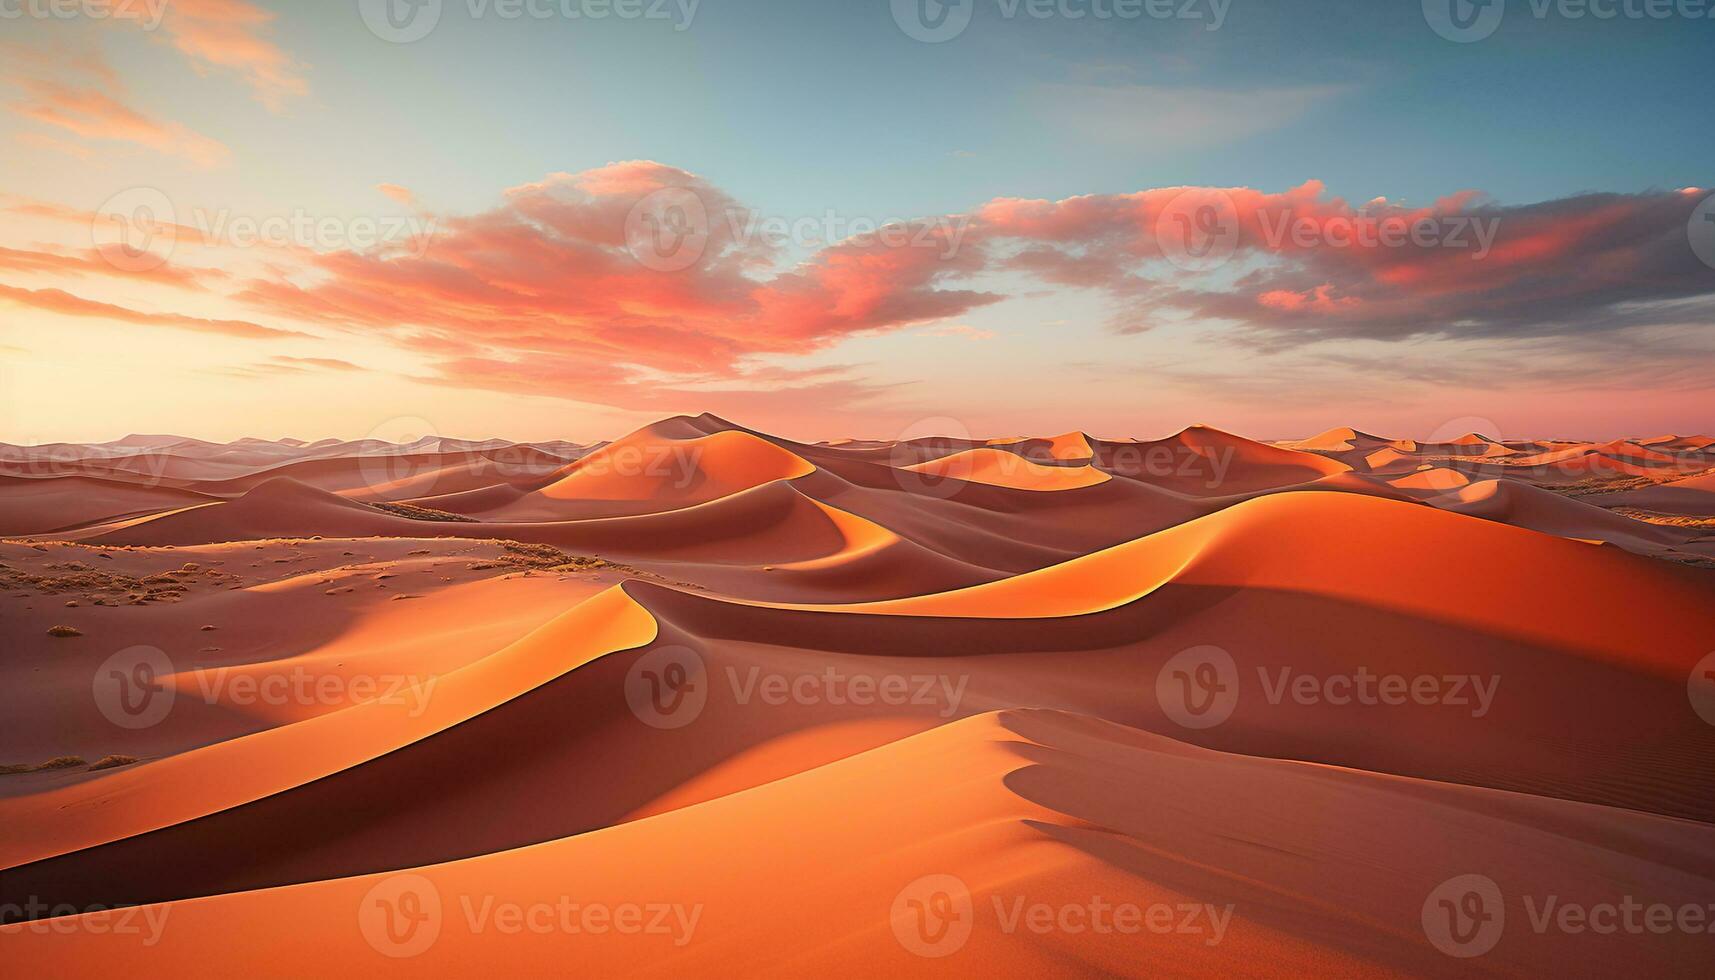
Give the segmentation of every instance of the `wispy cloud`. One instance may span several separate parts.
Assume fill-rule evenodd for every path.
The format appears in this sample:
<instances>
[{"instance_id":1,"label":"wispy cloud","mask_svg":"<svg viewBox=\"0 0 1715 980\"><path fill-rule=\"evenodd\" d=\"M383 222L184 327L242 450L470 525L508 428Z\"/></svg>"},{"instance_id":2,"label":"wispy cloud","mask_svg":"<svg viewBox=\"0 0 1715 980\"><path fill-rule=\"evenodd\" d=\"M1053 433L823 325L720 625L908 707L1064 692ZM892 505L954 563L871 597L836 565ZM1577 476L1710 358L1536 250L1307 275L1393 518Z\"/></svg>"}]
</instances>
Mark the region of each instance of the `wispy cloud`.
<instances>
[{"instance_id":1,"label":"wispy cloud","mask_svg":"<svg viewBox=\"0 0 1715 980\"><path fill-rule=\"evenodd\" d=\"M967 324L952 324L926 328L919 332L926 336L943 337L958 337L976 341L984 341L993 339L996 335L992 330L977 327Z\"/></svg>"},{"instance_id":2,"label":"wispy cloud","mask_svg":"<svg viewBox=\"0 0 1715 980\"><path fill-rule=\"evenodd\" d=\"M29 289L0 284L0 302L34 309L62 316L96 318L148 326L157 326L252 339L278 339L307 336L301 332L263 326L247 320L205 318L170 312L147 312L112 304L82 298L59 289Z\"/></svg>"},{"instance_id":3,"label":"wispy cloud","mask_svg":"<svg viewBox=\"0 0 1715 980\"><path fill-rule=\"evenodd\" d=\"M230 151L222 144L192 131L180 124L156 120L123 103L112 95L89 88L77 88L47 81L27 80L22 83L26 98L13 103L12 108L17 115L90 139L129 142L163 153L182 157L204 167L216 166L230 160Z\"/></svg>"},{"instance_id":4,"label":"wispy cloud","mask_svg":"<svg viewBox=\"0 0 1715 980\"><path fill-rule=\"evenodd\" d=\"M1228 145L1250 137L1289 127L1312 111L1338 98L1349 89L1336 85L1292 86L1233 91L1191 87L1046 83L1025 90L1025 103L1045 126L1063 130L1093 145L1122 146L1132 150L1167 153Z\"/></svg>"},{"instance_id":5,"label":"wispy cloud","mask_svg":"<svg viewBox=\"0 0 1715 980\"><path fill-rule=\"evenodd\" d=\"M188 59L193 68L205 74L218 70L234 72L250 85L259 100L272 110L280 110L288 100L308 94L308 84L297 61L270 38L276 14L245 0L169 0L160 26L174 47Z\"/></svg>"}]
</instances>

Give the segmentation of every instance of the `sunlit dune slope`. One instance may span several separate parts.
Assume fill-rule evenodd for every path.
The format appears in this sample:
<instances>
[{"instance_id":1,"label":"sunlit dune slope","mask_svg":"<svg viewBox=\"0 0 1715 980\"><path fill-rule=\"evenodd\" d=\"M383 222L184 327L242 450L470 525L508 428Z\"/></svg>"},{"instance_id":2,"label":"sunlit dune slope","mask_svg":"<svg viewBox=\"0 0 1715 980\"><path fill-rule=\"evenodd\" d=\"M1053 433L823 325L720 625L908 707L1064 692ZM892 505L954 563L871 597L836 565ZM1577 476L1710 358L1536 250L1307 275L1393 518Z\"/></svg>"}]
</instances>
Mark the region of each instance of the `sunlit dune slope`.
<instances>
[{"instance_id":1,"label":"sunlit dune slope","mask_svg":"<svg viewBox=\"0 0 1715 980\"><path fill-rule=\"evenodd\" d=\"M1069 490L1096 485L1112 479L1109 475L1089 466L1052 466L1040 464L1013 453L994 449L975 449L904 467L910 471L940 477L1024 490L1041 491Z\"/></svg>"},{"instance_id":2,"label":"sunlit dune slope","mask_svg":"<svg viewBox=\"0 0 1715 980\"><path fill-rule=\"evenodd\" d=\"M1335 974L1468 975L1471 963L1443 956L1422 931L1437 885L1474 867L1487 870L1510 901L1508 930L1481 964L1500 973L1701 975L1703 936L1590 935L1577 943L1525 929L1523 896L1589 904L1630 893L1669 903L1703 902L1715 884L1715 830L1634 812L1213 752L1068 712L1010 711L977 716L766 786L595 834L391 875L348 878L177 904L144 959L136 939L93 928L53 932L6 926L0 936L14 969L66 976L110 975L146 963L152 976L221 968L253 976L305 976L337 963L375 975L466 975L472 967L526 976L565 962L591 972L663 975L940 975L949 970L1000 975ZM569 931L551 926L566 901L609 908L633 906L658 927ZM1027 908L1078 904L1096 919L1080 930L1024 928ZM496 908L549 909L541 929L495 929ZM1160 906L1172 928L1142 929L1144 911ZM1114 904L1134 907L1132 928L1112 929ZM291 943L266 943L289 922Z\"/></svg>"}]
</instances>

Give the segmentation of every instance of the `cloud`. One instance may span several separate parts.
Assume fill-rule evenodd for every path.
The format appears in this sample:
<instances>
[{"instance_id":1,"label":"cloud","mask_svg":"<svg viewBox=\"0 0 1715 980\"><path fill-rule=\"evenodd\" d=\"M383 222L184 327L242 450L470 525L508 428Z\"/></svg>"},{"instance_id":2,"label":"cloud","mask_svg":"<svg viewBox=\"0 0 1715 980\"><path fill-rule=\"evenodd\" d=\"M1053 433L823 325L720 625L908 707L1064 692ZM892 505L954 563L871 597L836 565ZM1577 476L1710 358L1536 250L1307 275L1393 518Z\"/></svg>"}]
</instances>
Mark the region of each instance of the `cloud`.
<instances>
[{"instance_id":1,"label":"cloud","mask_svg":"<svg viewBox=\"0 0 1715 980\"><path fill-rule=\"evenodd\" d=\"M193 269L167 264L138 269L126 262L108 261L100 249L89 249L78 252L29 250L0 247L0 270L65 275L80 277L92 275L138 280L190 289L206 280L223 278L226 273L212 269Z\"/></svg>"},{"instance_id":2,"label":"cloud","mask_svg":"<svg viewBox=\"0 0 1715 980\"><path fill-rule=\"evenodd\" d=\"M276 355L269 360L274 364L287 369L316 369L340 371L355 371L364 370L358 365L342 359L319 357L307 357Z\"/></svg>"},{"instance_id":3,"label":"cloud","mask_svg":"<svg viewBox=\"0 0 1715 980\"><path fill-rule=\"evenodd\" d=\"M17 116L85 139L136 144L167 155L178 156L204 168L222 165L230 159L230 151L224 144L195 132L180 123L155 119L127 103L120 78L96 55L69 56L60 64L36 56L13 60L13 72L0 77L22 93L7 106ZM24 134L51 148L87 157L88 150L37 134ZM82 76L79 82L66 82L45 75L75 73ZM8 46L5 53L10 54L16 49Z\"/></svg>"},{"instance_id":4,"label":"cloud","mask_svg":"<svg viewBox=\"0 0 1715 980\"><path fill-rule=\"evenodd\" d=\"M1106 290L1122 305L1121 316L1147 318L1163 313L1213 324L1234 324L1254 344L1281 346L1332 338L1400 339L1426 335L1490 337L1575 334L1652 323L1711 322L1711 310L1695 301L1715 294L1715 271L1702 264L1687 243L1687 227L1699 199L1685 193L1591 194L1531 205L1501 207L1466 191L1418 208L1376 200L1356 208L1311 182L1278 194L1243 188L1168 188L1049 201L1001 199L980 208L974 235L1010 266L1058 284ZM1223 244L1231 259L1202 271L1187 259L1186 243L1196 238L1201 245ZM1208 220L1207 229L1186 224Z\"/></svg>"},{"instance_id":5,"label":"cloud","mask_svg":"<svg viewBox=\"0 0 1715 980\"><path fill-rule=\"evenodd\" d=\"M211 373L250 378L274 376L324 373L330 371L340 372L363 371L359 365L338 358L306 357L276 355L263 362L212 369Z\"/></svg>"},{"instance_id":6,"label":"cloud","mask_svg":"<svg viewBox=\"0 0 1715 980\"><path fill-rule=\"evenodd\" d=\"M149 326L159 326L252 339L278 339L307 336L301 332L268 327L244 320L202 318L183 314L146 312L82 298L58 289L26 289L0 283L0 302L36 309L62 316L98 318Z\"/></svg>"},{"instance_id":7,"label":"cloud","mask_svg":"<svg viewBox=\"0 0 1715 980\"><path fill-rule=\"evenodd\" d=\"M750 235L752 212L700 175L652 161L629 161L510 188L489 211L438 218L426 251L293 251L268 278L236 279L222 296L278 320L367 335L417 357L417 380L447 386L547 395L629 409L674 411L718 405L732 411L810 401L826 406L875 398L891 389L862 380L855 367L796 370L792 359L834 347L852 337L895 331L985 339L987 332L956 322L974 310L1046 287L1094 291L1112 301L1111 331L1134 334L1169 326L1244 345L1249 356L1329 349L1318 342L1456 343L1487 352L1533 338L1581 352L1555 364L1600 373L1624 344L1612 339L1708 330L1715 321L1715 272L1698 261L1685 236L1699 193L1590 194L1531 205L1499 205L1466 191L1421 206L1378 200L1354 207L1313 181L1278 193L1246 188L1161 188L1058 200L995 198L967 214L932 216L910 224L915 233L893 241L874 235L842 240L791 263L764 237ZM283 333L251 322L141 313L48 290L4 289L0 299L60 312L259 337ZM47 275L96 272L84 253L0 250L0 268ZM88 222L83 212L27 200L6 207L12 213ZM213 276L165 268L154 274L200 290L217 284ZM690 249L688 261L662 265L655 249L664 239ZM1188 248L1187 232L1211 236L1218 249ZM311 366L280 359L273 371Z\"/></svg>"},{"instance_id":8,"label":"cloud","mask_svg":"<svg viewBox=\"0 0 1715 980\"><path fill-rule=\"evenodd\" d=\"M376 189L389 198L399 203L409 206L415 204L415 194L410 190L397 184L387 183L376 184Z\"/></svg>"},{"instance_id":9,"label":"cloud","mask_svg":"<svg viewBox=\"0 0 1715 980\"><path fill-rule=\"evenodd\" d=\"M296 61L268 37L277 14L243 0L167 0L160 27L171 43L201 74L216 70L232 71L242 77L268 109L277 111L290 99L308 94L308 86Z\"/></svg>"},{"instance_id":10,"label":"cloud","mask_svg":"<svg viewBox=\"0 0 1715 980\"><path fill-rule=\"evenodd\" d=\"M19 143L30 145L60 153L85 161L90 160L94 155L94 151L87 147L40 133L27 131L16 135Z\"/></svg>"},{"instance_id":11,"label":"cloud","mask_svg":"<svg viewBox=\"0 0 1715 980\"><path fill-rule=\"evenodd\" d=\"M1343 94L1348 88L1334 85L1283 87L1238 91L1142 85L1042 84L1026 90L1025 103L1047 125L1067 130L1085 142L1155 152L1180 152L1230 144L1260 134L1289 127L1315 109Z\"/></svg>"},{"instance_id":12,"label":"cloud","mask_svg":"<svg viewBox=\"0 0 1715 980\"><path fill-rule=\"evenodd\" d=\"M239 296L274 315L386 335L400 346L444 359L441 370L454 384L507 374L541 387L555 383L570 396L632 383L671 389L755 377L763 356L807 354L857 333L892 330L951 317L1001 298L977 291L939 288L947 280L981 269L977 254L944 258L950 229L924 229L913 247L891 246L880 240L849 240L824 249L799 266L775 271L776 251L767 241L744 235L746 209L697 175L651 161L627 161L576 174L558 174L508 190L500 207L477 215L447 219L420 257L335 252L313 258L309 281L254 281ZM637 219L661 194L680 195L698 214L700 255L684 269L664 270L633 253L649 242L628 242L628 234L648 229Z\"/></svg>"},{"instance_id":13,"label":"cloud","mask_svg":"<svg viewBox=\"0 0 1715 980\"><path fill-rule=\"evenodd\" d=\"M959 337L976 341L984 341L993 339L996 335L992 330L980 328L967 324L952 324L943 326L931 327L919 332L926 336L943 337Z\"/></svg>"}]
</instances>

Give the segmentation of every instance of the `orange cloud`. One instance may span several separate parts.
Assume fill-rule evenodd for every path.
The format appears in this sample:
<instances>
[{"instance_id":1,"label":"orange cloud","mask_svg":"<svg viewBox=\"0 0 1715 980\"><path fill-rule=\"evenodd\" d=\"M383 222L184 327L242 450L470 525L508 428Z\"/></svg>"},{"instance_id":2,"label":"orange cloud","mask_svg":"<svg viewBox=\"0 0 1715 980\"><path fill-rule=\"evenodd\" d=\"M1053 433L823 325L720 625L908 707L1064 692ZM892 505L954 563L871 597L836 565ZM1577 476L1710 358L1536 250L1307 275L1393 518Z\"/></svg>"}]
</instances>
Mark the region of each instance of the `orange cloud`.
<instances>
[{"instance_id":1,"label":"orange cloud","mask_svg":"<svg viewBox=\"0 0 1715 980\"><path fill-rule=\"evenodd\" d=\"M182 314L146 312L82 298L58 289L32 290L0 284L0 301L64 316L98 318L151 326L159 326L254 339L305 337L301 332L268 327L242 320L201 318Z\"/></svg>"},{"instance_id":2,"label":"orange cloud","mask_svg":"<svg viewBox=\"0 0 1715 980\"><path fill-rule=\"evenodd\" d=\"M187 57L196 70L225 69L241 75L265 105L276 112L289 99L307 94L308 86L296 61L267 37L277 14L243 0L169 0L160 26L176 49Z\"/></svg>"},{"instance_id":3,"label":"orange cloud","mask_svg":"<svg viewBox=\"0 0 1715 980\"><path fill-rule=\"evenodd\" d=\"M225 272L209 269L190 269L165 263L139 269L131 263L107 260L100 249L91 249L80 252L50 252L0 247L0 269L19 271L77 276L97 275L139 280L185 288L196 288L203 279L224 278Z\"/></svg>"},{"instance_id":4,"label":"orange cloud","mask_svg":"<svg viewBox=\"0 0 1715 980\"><path fill-rule=\"evenodd\" d=\"M1595 329L1610 320L1637 322L1612 311L1709 293L1708 273L1682 244L1692 198L1685 194L1601 195L1520 208L1483 205L1468 191L1416 208L1375 201L1353 208L1313 181L1287 191L1168 188L1049 201L998 198L977 209L961 242L948 235L956 215L927 219L906 244L864 236L824 247L796 266L778 271L775 248L744 233L752 213L695 174L652 161L630 161L511 188L497 209L449 221L421 257L336 252L313 259L313 280L252 282L239 297L276 315L385 334L404 347L438 358L445 383L503 388L509 371L517 383L618 404L628 384L684 391L715 382L760 383L758 357L808 354L855 335L947 320L1005 297L961 287L979 275L1006 271L1060 285L1108 291L1121 304L1113 325L1123 333L1146 329L1160 311L1238 325L1277 344L1341 335L1389 339L1425 333L1469 334ZM1221 205L1211 215L1194 208L1189 217L1225 223L1232 272L1219 282L1186 267L1175 236L1188 192ZM694 262L668 269L651 264L638 247L694 244Z\"/></svg>"},{"instance_id":5,"label":"orange cloud","mask_svg":"<svg viewBox=\"0 0 1715 980\"><path fill-rule=\"evenodd\" d=\"M651 161L630 161L510 188L491 211L440 219L425 251L293 251L271 278L244 280L229 297L275 318L374 335L418 356L427 366L420 382L550 395L624 408L677 411L715 406L737 412L799 400L859 400L884 390L839 368L796 372L779 361L827 349L853 336L937 326L1004 298L996 283L1031 289L1033 281L1106 292L1117 304L1112 328L1129 334L1169 320L1204 324L1255 344L1285 347L1326 338L1598 337L1620 327L1711 323L1715 280L1685 243L1687 222L1700 199L1682 192L1593 195L1505 208L1463 192L1419 207L1378 200L1354 208L1313 182L1276 194L1245 188L1164 188L1053 201L996 198L969 214L925 218L900 240L865 234L818 249L787 266L777 245L748 231L753 213L699 175ZM74 313L261 336L280 332L245 321L213 321L116 310L60 293L13 290L0 298ZM77 272L64 254L0 251L0 266L35 272ZM1196 267L1178 236L1187 229L1216 235L1215 267ZM8 210L87 222L83 213L27 201Z\"/></svg>"},{"instance_id":6,"label":"orange cloud","mask_svg":"<svg viewBox=\"0 0 1715 980\"><path fill-rule=\"evenodd\" d=\"M166 154L180 156L205 168L225 163L231 154L223 144L200 135L177 123L159 121L146 116L109 95L92 89L77 88L42 80L27 80L21 83L27 94L27 98L13 103L12 110L22 117L59 128L85 138L136 143Z\"/></svg>"},{"instance_id":7,"label":"orange cloud","mask_svg":"<svg viewBox=\"0 0 1715 980\"><path fill-rule=\"evenodd\" d=\"M376 184L376 189L389 198L399 203L409 206L415 204L415 195L409 189L396 184L387 183Z\"/></svg>"},{"instance_id":8,"label":"orange cloud","mask_svg":"<svg viewBox=\"0 0 1715 980\"><path fill-rule=\"evenodd\" d=\"M999 298L986 293L938 288L946 278L981 267L978 257L942 259L943 243L930 234L911 247L891 247L879 241L848 241L825 249L797 268L759 276L776 258L771 244L743 235L743 209L723 192L692 174L654 162L619 163L580 174L559 174L508 191L501 207L475 216L451 219L420 257L338 252L316 257L309 286L285 280L253 282L240 297L276 315L351 328L383 331L408 348L449 358L444 369L454 379L502 373L506 364L521 377L551 372L569 393L600 379L635 377L666 387L745 379L757 370L757 356L808 353L857 332L892 329L943 319ZM690 195L699 214L696 262L667 271L634 254L638 212L663 190Z\"/></svg>"}]
</instances>

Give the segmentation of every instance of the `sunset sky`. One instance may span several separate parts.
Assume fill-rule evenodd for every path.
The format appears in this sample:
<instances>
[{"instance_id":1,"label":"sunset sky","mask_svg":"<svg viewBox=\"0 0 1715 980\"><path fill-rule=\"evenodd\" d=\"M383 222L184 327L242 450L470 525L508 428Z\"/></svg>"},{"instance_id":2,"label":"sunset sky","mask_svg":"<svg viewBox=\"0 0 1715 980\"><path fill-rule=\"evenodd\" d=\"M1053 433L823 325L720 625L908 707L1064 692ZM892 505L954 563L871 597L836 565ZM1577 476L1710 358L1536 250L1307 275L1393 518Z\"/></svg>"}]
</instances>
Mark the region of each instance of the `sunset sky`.
<instances>
[{"instance_id":1,"label":"sunset sky","mask_svg":"<svg viewBox=\"0 0 1715 980\"><path fill-rule=\"evenodd\" d=\"M102 440L142 431L196 436L610 438L654 417L708 411L791 437L1044 434L1078 428L1107 436L1158 436L1199 421L1260 438L1290 438L1345 424L1393 436L1601 437L1715 430L1715 128L1708 82L1715 18L1571 16L1560 5L1513 0L1490 36L1449 39L1435 25L1434 2L1183 0L1122 16L1126 0L974 0L928 11L969 23L945 40L926 41L921 0L617 0L446 0L387 12L368 0L116 0L122 15L99 19L75 4L2 0L0 36L0 442Z\"/></svg>"}]
</instances>

